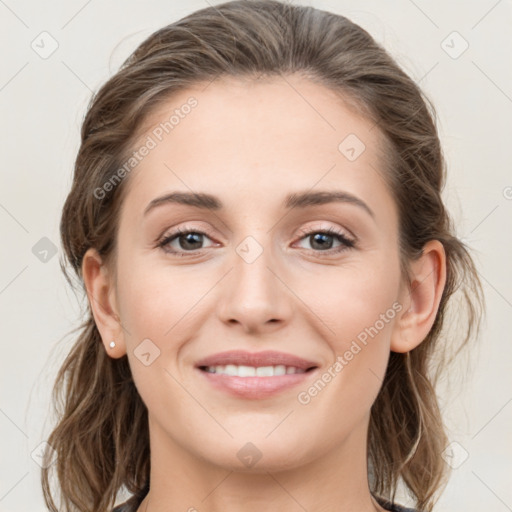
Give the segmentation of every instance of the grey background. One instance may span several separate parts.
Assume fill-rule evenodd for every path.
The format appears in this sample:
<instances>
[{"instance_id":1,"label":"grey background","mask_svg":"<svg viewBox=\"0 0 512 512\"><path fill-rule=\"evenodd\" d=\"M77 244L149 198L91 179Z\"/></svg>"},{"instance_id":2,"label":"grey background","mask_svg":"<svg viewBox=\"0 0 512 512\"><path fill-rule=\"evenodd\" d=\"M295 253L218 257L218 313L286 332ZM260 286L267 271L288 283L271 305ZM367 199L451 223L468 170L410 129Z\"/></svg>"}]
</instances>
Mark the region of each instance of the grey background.
<instances>
[{"instance_id":1,"label":"grey background","mask_svg":"<svg viewBox=\"0 0 512 512\"><path fill-rule=\"evenodd\" d=\"M65 335L79 323L80 306L61 274L58 262L60 210L71 182L72 165L78 148L80 123L91 92L97 89L145 37L155 30L199 8L220 3L203 0L184 2L156 0L146 1L53 0L48 2L0 0L0 32L3 62L0 68L1 150L0 222L2 235L0 274L0 297L2 353L0 375L0 512L45 511L39 484L38 448L54 422L48 414L50 392L55 374L74 337ZM512 275L509 262L512 251L512 176L510 164L512 125L512 2L503 0L461 1L394 0L390 1L346 0L299 2L345 15L366 29L385 46L431 98L437 110L440 134L449 168L449 179L444 196L457 225L457 234L473 247L488 303L488 316L479 343L468 357L463 357L440 390L452 445L453 475L436 509L440 512L501 511L512 510L512 432L512 347L509 324L512 311Z\"/></svg>"}]
</instances>

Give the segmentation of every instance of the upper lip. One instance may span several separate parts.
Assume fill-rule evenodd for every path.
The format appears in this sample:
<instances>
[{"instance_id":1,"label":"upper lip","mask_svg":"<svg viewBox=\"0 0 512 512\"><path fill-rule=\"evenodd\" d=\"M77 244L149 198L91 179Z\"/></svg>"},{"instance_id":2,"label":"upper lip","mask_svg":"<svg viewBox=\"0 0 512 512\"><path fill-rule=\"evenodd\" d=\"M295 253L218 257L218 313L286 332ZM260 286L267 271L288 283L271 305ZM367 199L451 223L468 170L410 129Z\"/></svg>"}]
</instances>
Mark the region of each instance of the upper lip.
<instances>
[{"instance_id":1,"label":"upper lip","mask_svg":"<svg viewBox=\"0 0 512 512\"><path fill-rule=\"evenodd\" d=\"M195 367L218 366L231 364L234 365L240 365L257 367L281 365L294 367L305 370L318 366L316 363L291 354L275 351L250 352L241 350L232 350L211 355L199 361Z\"/></svg>"}]
</instances>

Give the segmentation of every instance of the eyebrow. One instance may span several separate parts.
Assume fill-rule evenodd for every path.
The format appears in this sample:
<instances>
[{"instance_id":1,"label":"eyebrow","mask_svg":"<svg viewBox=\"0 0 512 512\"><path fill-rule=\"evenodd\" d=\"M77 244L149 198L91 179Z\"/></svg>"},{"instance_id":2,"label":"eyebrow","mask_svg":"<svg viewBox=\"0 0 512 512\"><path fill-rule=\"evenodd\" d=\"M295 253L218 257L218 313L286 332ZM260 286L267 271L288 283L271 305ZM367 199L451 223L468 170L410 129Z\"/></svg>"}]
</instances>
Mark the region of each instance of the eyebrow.
<instances>
[{"instance_id":1,"label":"eyebrow","mask_svg":"<svg viewBox=\"0 0 512 512\"><path fill-rule=\"evenodd\" d=\"M346 203L355 205L361 208L365 211L373 218L375 218L375 214L366 203L359 198L345 191L304 191L291 194L287 196L284 202L285 209L299 208L334 203ZM190 206L201 209L206 209L217 211L223 209L223 202L217 197L206 193L172 192L156 198L149 203L144 212L144 216L154 209L165 204L181 204Z\"/></svg>"}]
</instances>

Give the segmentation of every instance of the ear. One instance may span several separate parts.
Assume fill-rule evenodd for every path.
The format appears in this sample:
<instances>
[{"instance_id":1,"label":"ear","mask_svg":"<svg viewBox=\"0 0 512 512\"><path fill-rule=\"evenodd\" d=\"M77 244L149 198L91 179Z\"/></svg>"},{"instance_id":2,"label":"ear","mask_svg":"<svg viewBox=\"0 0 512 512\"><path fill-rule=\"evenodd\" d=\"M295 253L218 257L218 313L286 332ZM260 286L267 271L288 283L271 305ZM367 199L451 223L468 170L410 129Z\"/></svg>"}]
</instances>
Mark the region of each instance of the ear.
<instances>
[{"instance_id":1,"label":"ear","mask_svg":"<svg viewBox=\"0 0 512 512\"><path fill-rule=\"evenodd\" d=\"M108 355L114 358L119 358L126 354L126 345L123 331L117 311L117 305L115 299L115 292L114 281L108 271L96 249L90 248L84 256L82 263L82 274L90 306L93 313L94 319L101 336L103 344ZM111 349L110 344L113 340L116 346Z\"/></svg>"},{"instance_id":2,"label":"ear","mask_svg":"<svg viewBox=\"0 0 512 512\"><path fill-rule=\"evenodd\" d=\"M403 353L408 352L416 347L426 338L434 323L446 281L446 258L444 248L441 242L437 240L430 240L424 247L420 258L411 263L411 287L403 285L400 296L400 302L403 306L402 312L398 318L393 331L390 347L391 351Z\"/></svg>"}]
</instances>

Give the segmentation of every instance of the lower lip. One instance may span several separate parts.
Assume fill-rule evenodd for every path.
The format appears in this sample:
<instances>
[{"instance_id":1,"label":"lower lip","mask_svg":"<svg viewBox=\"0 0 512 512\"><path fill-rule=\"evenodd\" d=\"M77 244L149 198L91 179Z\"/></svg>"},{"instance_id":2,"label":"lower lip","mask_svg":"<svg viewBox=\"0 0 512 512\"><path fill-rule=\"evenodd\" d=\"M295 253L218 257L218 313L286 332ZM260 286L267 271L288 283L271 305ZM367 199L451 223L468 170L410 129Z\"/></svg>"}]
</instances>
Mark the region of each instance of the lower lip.
<instances>
[{"instance_id":1,"label":"lower lip","mask_svg":"<svg viewBox=\"0 0 512 512\"><path fill-rule=\"evenodd\" d=\"M316 373L316 369L301 373L267 377L244 377L232 376L224 374L218 374L205 371L196 368L196 370L204 376L211 385L218 389L237 397L248 399L262 399L270 397L304 382L306 380L310 378L312 374Z\"/></svg>"}]
</instances>

